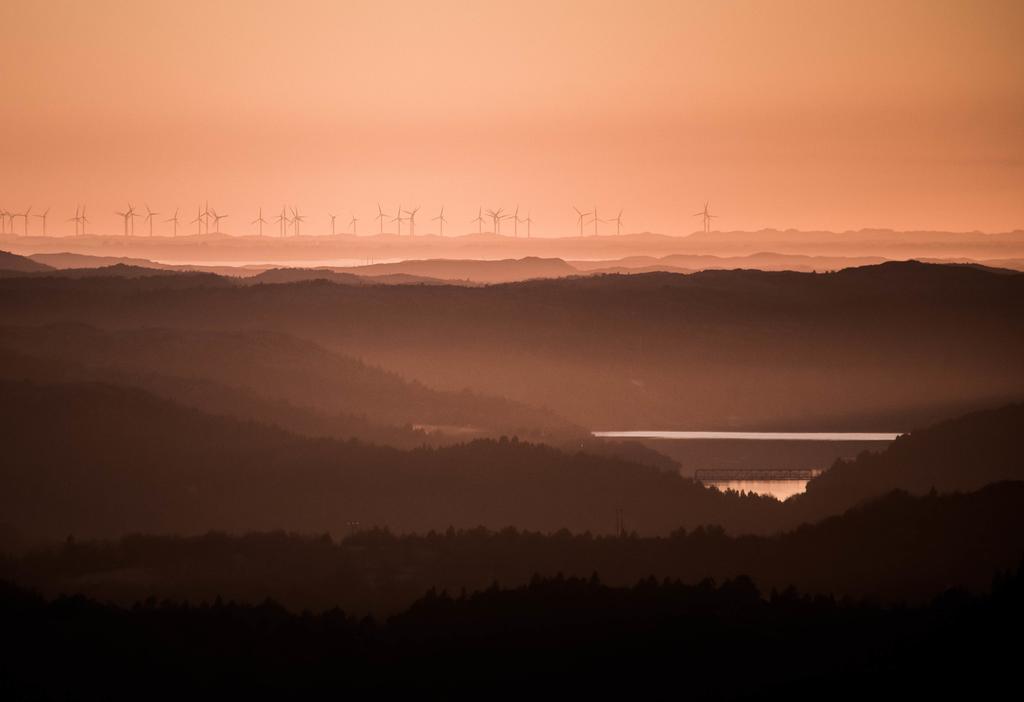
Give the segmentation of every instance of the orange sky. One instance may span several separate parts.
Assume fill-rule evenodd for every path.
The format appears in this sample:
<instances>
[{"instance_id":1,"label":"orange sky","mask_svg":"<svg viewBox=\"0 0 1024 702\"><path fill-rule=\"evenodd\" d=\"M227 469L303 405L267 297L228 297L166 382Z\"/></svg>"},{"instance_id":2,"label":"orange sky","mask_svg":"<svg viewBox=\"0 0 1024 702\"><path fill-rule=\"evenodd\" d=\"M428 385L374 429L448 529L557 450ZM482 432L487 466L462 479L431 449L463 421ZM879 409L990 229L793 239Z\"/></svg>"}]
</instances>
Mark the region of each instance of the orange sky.
<instances>
[{"instance_id":1,"label":"orange sky","mask_svg":"<svg viewBox=\"0 0 1024 702\"><path fill-rule=\"evenodd\" d=\"M77 201L88 201L94 230L118 232L121 224L111 212L128 199L165 211L179 205L190 213L202 198L231 215L227 231L248 231L257 206L272 210L294 202L311 216L304 233L324 231L328 209L346 219L353 210L369 232L376 201L434 210L446 203L453 231L468 231L478 204L531 209L541 235L573 232L572 202L610 216L623 206L628 231L690 232L700 225L691 215L709 198L723 229L892 227L1000 231L1024 226L1024 2L859 1L855 2L527 2L127 1L49 2L5 0L0 6L4 38L0 56L0 208L54 207L51 229L64 229Z\"/></svg>"}]
</instances>

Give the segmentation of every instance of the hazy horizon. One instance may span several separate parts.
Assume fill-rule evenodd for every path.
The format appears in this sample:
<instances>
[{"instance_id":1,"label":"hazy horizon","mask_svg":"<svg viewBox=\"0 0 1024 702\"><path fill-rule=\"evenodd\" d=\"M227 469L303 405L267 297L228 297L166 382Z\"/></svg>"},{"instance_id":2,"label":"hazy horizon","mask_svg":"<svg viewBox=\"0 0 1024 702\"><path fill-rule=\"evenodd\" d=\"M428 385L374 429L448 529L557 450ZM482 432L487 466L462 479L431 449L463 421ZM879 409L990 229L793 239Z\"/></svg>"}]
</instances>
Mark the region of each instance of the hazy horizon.
<instances>
[{"instance_id":1,"label":"hazy horizon","mask_svg":"<svg viewBox=\"0 0 1024 702\"><path fill-rule=\"evenodd\" d=\"M451 214L451 232L470 232L477 207L520 207L535 217L535 237L573 232L572 204L610 218L622 208L626 230L680 234L701 228L696 213L710 199L715 228L730 230L786 229L1013 230L1024 224L1024 83L1024 59L1016 41L1024 10L1017 2L815 2L524 3L508 9L497 5L308 2L252 5L244 2L37 3L14 0L0 7L9 58L19 67L0 76L0 87L16 107L0 114L5 139L0 208L62 208L49 227L69 229L75 203L87 202L94 230L117 233L126 201L191 218L198 202L230 214L223 227L232 234L250 233L257 206L269 213L288 203L311 215L309 233L327 231L326 212L338 214L340 230L354 211L363 233L374 229L375 202L423 208L418 228L425 233L442 203Z\"/></svg>"}]
</instances>

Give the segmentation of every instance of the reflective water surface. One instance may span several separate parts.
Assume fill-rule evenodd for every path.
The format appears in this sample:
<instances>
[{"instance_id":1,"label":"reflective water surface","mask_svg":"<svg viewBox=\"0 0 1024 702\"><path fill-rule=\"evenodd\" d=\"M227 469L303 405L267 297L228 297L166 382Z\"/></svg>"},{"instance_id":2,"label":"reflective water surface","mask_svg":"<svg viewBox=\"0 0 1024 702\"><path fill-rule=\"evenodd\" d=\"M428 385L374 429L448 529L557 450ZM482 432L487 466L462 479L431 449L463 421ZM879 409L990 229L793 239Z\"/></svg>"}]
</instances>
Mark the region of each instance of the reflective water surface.
<instances>
[{"instance_id":1,"label":"reflective water surface","mask_svg":"<svg viewBox=\"0 0 1024 702\"><path fill-rule=\"evenodd\" d=\"M737 480L735 481L704 481L705 485L724 491L729 490L773 496L782 502L792 496L805 492L807 480Z\"/></svg>"},{"instance_id":2,"label":"reflective water surface","mask_svg":"<svg viewBox=\"0 0 1024 702\"><path fill-rule=\"evenodd\" d=\"M688 440L750 440L755 441L774 440L797 441L892 441L899 437L899 433L883 432L743 432L721 431L671 431L649 430L630 430L626 431L593 431L592 436L604 438L667 439Z\"/></svg>"}]
</instances>

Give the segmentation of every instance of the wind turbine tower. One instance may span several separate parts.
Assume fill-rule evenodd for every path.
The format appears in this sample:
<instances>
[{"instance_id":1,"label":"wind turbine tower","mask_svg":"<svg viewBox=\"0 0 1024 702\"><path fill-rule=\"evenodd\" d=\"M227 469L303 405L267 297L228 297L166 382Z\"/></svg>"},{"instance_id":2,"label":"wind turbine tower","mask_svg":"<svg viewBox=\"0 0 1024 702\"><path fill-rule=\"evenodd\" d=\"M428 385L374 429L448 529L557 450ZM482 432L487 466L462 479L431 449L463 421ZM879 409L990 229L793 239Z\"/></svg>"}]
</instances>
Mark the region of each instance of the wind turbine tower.
<instances>
[{"instance_id":1,"label":"wind turbine tower","mask_svg":"<svg viewBox=\"0 0 1024 702\"><path fill-rule=\"evenodd\" d=\"M512 216L513 221L514 225L514 237L518 239L518 223L525 221L520 218L518 214L519 210L519 205L517 204L514 212Z\"/></svg>"},{"instance_id":2,"label":"wind turbine tower","mask_svg":"<svg viewBox=\"0 0 1024 702\"><path fill-rule=\"evenodd\" d=\"M393 222L397 222L398 230L398 235L401 236L401 224L404 219L402 216L403 211L400 204L399 205L396 213L396 217L391 220Z\"/></svg>"},{"instance_id":3,"label":"wind turbine tower","mask_svg":"<svg viewBox=\"0 0 1024 702\"><path fill-rule=\"evenodd\" d=\"M379 220L379 224L380 228L379 230L380 234L384 233L383 227L385 222L386 215L381 206L378 202L378 214L375 219Z\"/></svg>"},{"instance_id":4,"label":"wind turbine tower","mask_svg":"<svg viewBox=\"0 0 1024 702\"><path fill-rule=\"evenodd\" d=\"M279 234L281 238L285 238L287 235L287 228L290 221L287 215L286 207L282 204L282 208L275 221L279 224Z\"/></svg>"},{"instance_id":5,"label":"wind turbine tower","mask_svg":"<svg viewBox=\"0 0 1024 702\"><path fill-rule=\"evenodd\" d=\"M46 237L47 235L47 228L46 224L47 220L47 216L50 208L49 207L41 214L37 214L33 216L40 218L42 222L43 232L43 236Z\"/></svg>"},{"instance_id":6,"label":"wind turbine tower","mask_svg":"<svg viewBox=\"0 0 1024 702\"><path fill-rule=\"evenodd\" d=\"M209 223L213 213L209 207L208 201L207 199L202 215L204 225L205 233L209 235Z\"/></svg>"},{"instance_id":7,"label":"wind turbine tower","mask_svg":"<svg viewBox=\"0 0 1024 702\"><path fill-rule=\"evenodd\" d=\"M482 206L478 210L478 217L471 221L471 223L478 223L478 234L482 234L482 227L485 220L482 215Z\"/></svg>"},{"instance_id":8,"label":"wind turbine tower","mask_svg":"<svg viewBox=\"0 0 1024 702\"><path fill-rule=\"evenodd\" d=\"M706 233L710 232L711 219L715 218L715 215L710 214L708 201L706 201L703 210L697 213L694 213L693 216L701 216L703 220L703 231Z\"/></svg>"},{"instance_id":9,"label":"wind turbine tower","mask_svg":"<svg viewBox=\"0 0 1024 702\"><path fill-rule=\"evenodd\" d=\"M410 225L410 236L415 236L415 216L420 208L419 206L410 211L406 211L408 221Z\"/></svg>"},{"instance_id":10,"label":"wind turbine tower","mask_svg":"<svg viewBox=\"0 0 1024 702\"><path fill-rule=\"evenodd\" d=\"M615 219L609 220L616 223L616 235L621 235L622 219L622 215L623 211L621 208L619 212Z\"/></svg>"},{"instance_id":11,"label":"wind turbine tower","mask_svg":"<svg viewBox=\"0 0 1024 702\"><path fill-rule=\"evenodd\" d=\"M164 222L173 222L173 236L176 237L179 220L179 208L176 208L173 216Z\"/></svg>"},{"instance_id":12,"label":"wind turbine tower","mask_svg":"<svg viewBox=\"0 0 1024 702\"><path fill-rule=\"evenodd\" d=\"M434 221L439 221L440 232L440 236L443 237L444 235L444 225L447 221L444 215L444 206L441 207L440 214L436 217L431 220Z\"/></svg>"},{"instance_id":13,"label":"wind turbine tower","mask_svg":"<svg viewBox=\"0 0 1024 702\"><path fill-rule=\"evenodd\" d=\"M130 204L129 209L124 211L119 211L115 213L123 218L124 235L126 238L129 234L129 226L128 222L129 220Z\"/></svg>"},{"instance_id":14,"label":"wind turbine tower","mask_svg":"<svg viewBox=\"0 0 1024 702\"><path fill-rule=\"evenodd\" d=\"M578 216L578 224L579 236L582 237L584 236L583 232L583 228L585 223L585 218L591 214L589 213L580 211L577 207L573 206L573 210L574 209Z\"/></svg>"},{"instance_id":15,"label":"wind turbine tower","mask_svg":"<svg viewBox=\"0 0 1024 702\"><path fill-rule=\"evenodd\" d=\"M73 218L69 218L65 221L73 221L75 224L75 234L76 238L79 234L80 216L81 205L77 205L75 215ZM0 212L0 217L2 217L2 212Z\"/></svg>"},{"instance_id":16,"label":"wind turbine tower","mask_svg":"<svg viewBox=\"0 0 1024 702\"><path fill-rule=\"evenodd\" d=\"M153 235L153 217L160 214L159 212L155 212L151 210L147 203L145 206L147 211L144 221L148 222L149 226L149 236L152 237Z\"/></svg>"},{"instance_id":17,"label":"wind turbine tower","mask_svg":"<svg viewBox=\"0 0 1024 702\"><path fill-rule=\"evenodd\" d=\"M349 224L351 228L351 232L353 235L357 235L357 224L359 220L353 214Z\"/></svg>"},{"instance_id":18,"label":"wind turbine tower","mask_svg":"<svg viewBox=\"0 0 1024 702\"><path fill-rule=\"evenodd\" d=\"M129 202L129 208L127 213L128 219L129 217L131 235L134 236L134 222L135 218L142 216L136 213L133 206Z\"/></svg>"},{"instance_id":19,"label":"wind turbine tower","mask_svg":"<svg viewBox=\"0 0 1024 702\"><path fill-rule=\"evenodd\" d=\"M258 236L262 238L263 236L263 226L266 222L262 214L262 209L260 206L257 219L253 220L250 224L256 224L258 228Z\"/></svg>"},{"instance_id":20,"label":"wind turbine tower","mask_svg":"<svg viewBox=\"0 0 1024 702\"><path fill-rule=\"evenodd\" d=\"M217 234L221 233L219 227L220 221L225 218L230 216L226 214L219 214L214 210L210 210L211 214L214 220L215 232Z\"/></svg>"},{"instance_id":21,"label":"wind turbine tower","mask_svg":"<svg viewBox=\"0 0 1024 702\"><path fill-rule=\"evenodd\" d=\"M487 210L488 216L492 219L493 233L500 236L500 224L502 217L503 208L499 208L496 210Z\"/></svg>"}]
</instances>

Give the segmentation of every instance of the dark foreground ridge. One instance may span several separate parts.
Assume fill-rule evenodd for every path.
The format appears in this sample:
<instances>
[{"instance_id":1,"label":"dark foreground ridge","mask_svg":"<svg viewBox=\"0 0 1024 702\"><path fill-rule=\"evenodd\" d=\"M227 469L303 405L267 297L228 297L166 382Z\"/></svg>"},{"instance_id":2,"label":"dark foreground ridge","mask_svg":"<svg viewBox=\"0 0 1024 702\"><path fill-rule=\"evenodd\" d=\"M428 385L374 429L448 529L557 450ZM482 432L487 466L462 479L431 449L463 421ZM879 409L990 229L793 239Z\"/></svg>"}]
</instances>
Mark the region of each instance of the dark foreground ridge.
<instances>
[{"instance_id":1,"label":"dark foreground ridge","mask_svg":"<svg viewBox=\"0 0 1024 702\"><path fill-rule=\"evenodd\" d=\"M723 580L747 574L764 588L795 586L804 592L864 598L882 602L926 602L951 586L981 592L988 586L991 572L1013 568L1024 551L1024 483L995 483L975 493L913 497L898 491L834 517L772 537L730 536L717 526L678 529L667 537L605 536L564 531L546 534L507 528L496 532L482 528L402 535L371 528L336 541L328 535L311 536L274 532L233 536L222 533L185 537L135 534L112 541L68 540L61 544L0 558L0 579L9 579L51 596L75 592L124 605L153 596L159 599L202 601L219 597L256 603L269 596L289 608L322 611L338 606L358 615L388 616L404 609L429 588L475 591L497 581L507 586L525 585L534 574L586 577L596 570L609 585L624 586L651 575L695 582L707 577Z\"/></svg>"},{"instance_id":2,"label":"dark foreground ridge","mask_svg":"<svg viewBox=\"0 0 1024 702\"><path fill-rule=\"evenodd\" d=\"M629 587L609 587L597 577L539 579L516 589L491 588L468 595L431 592L385 624L352 618L338 609L316 615L292 613L270 600L258 605L189 603L149 600L126 610L78 596L47 601L18 587L0 584L0 611L8 653L0 661L0 685L9 698L195 699L223 695L260 699L375 691L396 691L498 697L524 693L601 694L675 689L694 699L784 694L790 699L856 699L865 694L902 695L966 692L981 696L1011 681L1017 661L1017 648L1003 645L1000 633L1017 631L1024 622L1024 570L996 577L990 594L975 597L953 589L920 608L883 607L861 602L802 596L792 589L763 595L748 577L689 585L649 578Z\"/></svg>"}]
</instances>

